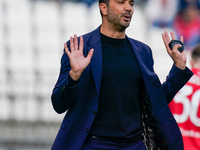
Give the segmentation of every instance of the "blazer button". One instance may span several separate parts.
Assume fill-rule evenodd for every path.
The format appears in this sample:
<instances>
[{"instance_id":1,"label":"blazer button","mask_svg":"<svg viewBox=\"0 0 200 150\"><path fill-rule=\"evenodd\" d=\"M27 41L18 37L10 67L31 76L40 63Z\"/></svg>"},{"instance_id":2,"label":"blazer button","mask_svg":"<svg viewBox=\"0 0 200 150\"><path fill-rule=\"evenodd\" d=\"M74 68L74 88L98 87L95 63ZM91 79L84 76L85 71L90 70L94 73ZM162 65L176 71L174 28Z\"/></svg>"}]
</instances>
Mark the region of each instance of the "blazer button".
<instances>
[{"instance_id":1,"label":"blazer button","mask_svg":"<svg viewBox=\"0 0 200 150\"><path fill-rule=\"evenodd\" d=\"M86 133L90 132L89 131L88 127L86 130Z\"/></svg>"},{"instance_id":2,"label":"blazer button","mask_svg":"<svg viewBox=\"0 0 200 150\"><path fill-rule=\"evenodd\" d=\"M94 109L93 114L94 115L96 115L96 111Z\"/></svg>"}]
</instances>

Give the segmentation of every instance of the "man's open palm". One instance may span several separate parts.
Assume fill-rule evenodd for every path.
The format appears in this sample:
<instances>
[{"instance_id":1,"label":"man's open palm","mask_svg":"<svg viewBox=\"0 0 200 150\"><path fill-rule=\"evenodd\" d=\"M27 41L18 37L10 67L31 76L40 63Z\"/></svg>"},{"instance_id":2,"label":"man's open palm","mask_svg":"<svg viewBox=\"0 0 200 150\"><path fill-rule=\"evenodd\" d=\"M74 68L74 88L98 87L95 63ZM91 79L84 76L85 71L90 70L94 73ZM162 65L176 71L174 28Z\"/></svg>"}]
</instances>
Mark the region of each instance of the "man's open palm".
<instances>
[{"instance_id":1,"label":"man's open palm","mask_svg":"<svg viewBox=\"0 0 200 150\"><path fill-rule=\"evenodd\" d=\"M73 37L70 37L70 52L69 50L66 43L64 45L65 51L69 58L70 62L71 69L69 73L73 80L78 80L84 70L89 64L91 60L93 53L94 49L91 49L88 54L87 57L84 57L83 52L83 37L80 37L80 42L78 46L78 40L77 35L74 35L74 39Z\"/></svg>"}]
</instances>

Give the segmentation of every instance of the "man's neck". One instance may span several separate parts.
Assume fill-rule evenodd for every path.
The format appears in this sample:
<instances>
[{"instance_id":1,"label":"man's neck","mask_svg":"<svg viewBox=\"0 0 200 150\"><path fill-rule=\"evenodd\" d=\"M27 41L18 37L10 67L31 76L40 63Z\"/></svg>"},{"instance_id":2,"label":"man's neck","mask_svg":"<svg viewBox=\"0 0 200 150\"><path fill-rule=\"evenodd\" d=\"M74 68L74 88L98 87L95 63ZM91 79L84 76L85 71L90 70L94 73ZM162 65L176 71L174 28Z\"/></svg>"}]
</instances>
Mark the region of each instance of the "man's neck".
<instances>
[{"instance_id":1,"label":"man's neck","mask_svg":"<svg viewBox=\"0 0 200 150\"><path fill-rule=\"evenodd\" d=\"M107 26L104 24L102 24L100 30L101 33L107 36L112 38L121 39L125 38L125 30L121 31L118 31L116 30L112 27Z\"/></svg>"}]
</instances>

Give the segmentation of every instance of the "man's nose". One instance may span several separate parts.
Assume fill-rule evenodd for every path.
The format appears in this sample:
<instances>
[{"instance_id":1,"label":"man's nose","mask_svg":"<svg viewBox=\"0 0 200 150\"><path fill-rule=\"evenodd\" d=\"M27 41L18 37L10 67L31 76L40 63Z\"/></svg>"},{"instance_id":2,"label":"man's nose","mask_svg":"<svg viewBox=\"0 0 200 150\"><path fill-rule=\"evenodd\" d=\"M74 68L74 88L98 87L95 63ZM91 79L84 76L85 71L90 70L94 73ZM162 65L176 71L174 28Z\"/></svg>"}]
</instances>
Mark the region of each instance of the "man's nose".
<instances>
[{"instance_id":1,"label":"man's nose","mask_svg":"<svg viewBox=\"0 0 200 150\"><path fill-rule=\"evenodd\" d=\"M131 4L127 2L126 4L125 2L125 9L126 11L130 11L134 8L130 5Z\"/></svg>"}]
</instances>

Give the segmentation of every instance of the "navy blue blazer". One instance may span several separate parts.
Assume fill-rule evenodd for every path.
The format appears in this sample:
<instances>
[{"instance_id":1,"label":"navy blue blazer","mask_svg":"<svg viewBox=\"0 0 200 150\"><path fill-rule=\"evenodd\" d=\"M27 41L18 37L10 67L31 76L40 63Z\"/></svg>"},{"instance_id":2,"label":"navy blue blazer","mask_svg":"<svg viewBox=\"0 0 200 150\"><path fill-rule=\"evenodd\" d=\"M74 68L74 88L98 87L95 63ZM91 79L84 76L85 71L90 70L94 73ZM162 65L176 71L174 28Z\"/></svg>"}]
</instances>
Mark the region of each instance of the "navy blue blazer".
<instances>
[{"instance_id":1,"label":"navy blue blazer","mask_svg":"<svg viewBox=\"0 0 200 150\"><path fill-rule=\"evenodd\" d=\"M52 146L52 150L79 150L83 144L88 134L98 110L98 104L101 84L102 70L102 51L100 33L100 27L90 33L83 35L84 41L84 55L86 56L90 49L95 48L91 62L81 75L79 83L72 87L68 87L68 77L70 69L69 59L65 52L64 53L61 60L61 67L58 80L53 90L52 97L51 96L53 107L57 113L66 113L56 138ZM158 77L154 72L153 67L153 61L151 49L146 45L141 42L128 38L130 44L140 67L146 89L149 98L154 118L158 124L161 131L162 132L170 150L183 150L183 143L181 134L178 126L174 118L169 109L168 104L181 87L188 81L193 74L188 68L181 70L173 65L165 82L161 84ZM69 40L67 43L69 48Z\"/></svg>"}]
</instances>

